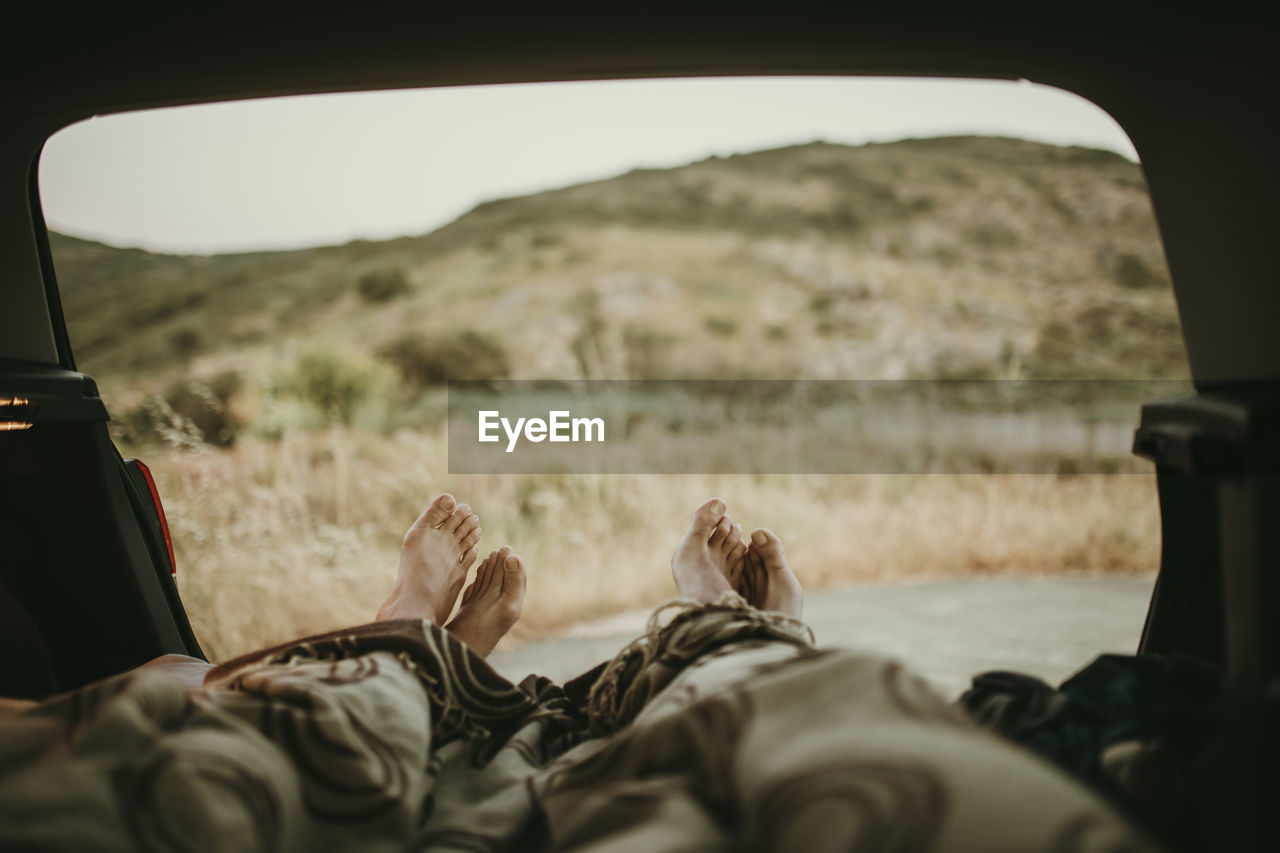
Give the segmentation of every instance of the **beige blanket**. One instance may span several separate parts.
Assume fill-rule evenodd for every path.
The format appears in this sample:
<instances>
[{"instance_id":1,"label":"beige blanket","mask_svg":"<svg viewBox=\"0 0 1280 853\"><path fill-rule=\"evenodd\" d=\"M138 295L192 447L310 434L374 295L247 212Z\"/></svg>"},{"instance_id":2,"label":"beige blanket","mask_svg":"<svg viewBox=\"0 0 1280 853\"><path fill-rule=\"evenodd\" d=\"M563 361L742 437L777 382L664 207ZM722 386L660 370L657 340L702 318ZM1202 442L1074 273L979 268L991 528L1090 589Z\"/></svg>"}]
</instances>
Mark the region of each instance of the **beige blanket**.
<instances>
[{"instance_id":1,"label":"beige blanket","mask_svg":"<svg viewBox=\"0 0 1280 853\"><path fill-rule=\"evenodd\" d=\"M139 670L56 698L26 712L0 717L0 850L631 850L1120 851L1152 849L1102 803L1046 763L976 727L897 662L852 652L815 650L803 625L728 597L715 607L677 603L651 620L650 631L606 666L562 688L532 676L517 688L444 632L420 622L379 623L294 643L222 665L210 673L203 690L188 692L162 675Z\"/></svg>"}]
</instances>

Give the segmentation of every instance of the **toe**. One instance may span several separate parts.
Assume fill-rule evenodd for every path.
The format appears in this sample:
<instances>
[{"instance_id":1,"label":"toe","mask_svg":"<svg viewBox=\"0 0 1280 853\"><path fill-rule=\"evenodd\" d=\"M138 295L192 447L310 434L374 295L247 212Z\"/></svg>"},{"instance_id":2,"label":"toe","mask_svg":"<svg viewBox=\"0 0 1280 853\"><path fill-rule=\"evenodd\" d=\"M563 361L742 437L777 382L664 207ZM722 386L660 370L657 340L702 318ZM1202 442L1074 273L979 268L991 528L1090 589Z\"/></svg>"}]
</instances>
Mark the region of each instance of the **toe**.
<instances>
[{"instance_id":1,"label":"toe","mask_svg":"<svg viewBox=\"0 0 1280 853\"><path fill-rule=\"evenodd\" d=\"M708 541L708 545L712 548L721 548L729 535L733 524L727 516L721 519L714 529Z\"/></svg>"},{"instance_id":2,"label":"toe","mask_svg":"<svg viewBox=\"0 0 1280 853\"><path fill-rule=\"evenodd\" d=\"M504 566L506 561L512 554L512 547L504 546L492 553L493 558L485 577L481 593L500 594L502 589Z\"/></svg>"},{"instance_id":3,"label":"toe","mask_svg":"<svg viewBox=\"0 0 1280 853\"><path fill-rule=\"evenodd\" d=\"M459 539L459 547L464 550L469 549L477 545L481 537L482 529L478 527L474 527L465 535Z\"/></svg>"},{"instance_id":4,"label":"toe","mask_svg":"<svg viewBox=\"0 0 1280 853\"><path fill-rule=\"evenodd\" d=\"M473 599L482 597L490 587L496 569L501 563L500 559L491 553L477 570L471 589Z\"/></svg>"},{"instance_id":5,"label":"toe","mask_svg":"<svg viewBox=\"0 0 1280 853\"><path fill-rule=\"evenodd\" d=\"M697 538L705 540L709 538L726 511L726 506L723 501L714 498L707 501L696 510L693 516L689 532Z\"/></svg>"},{"instance_id":6,"label":"toe","mask_svg":"<svg viewBox=\"0 0 1280 853\"><path fill-rule=\"evenodd\" d=\"M739 542L737 546L729 552L724 565L724 573L730 585L735 591L742 592L741 586L746 565L748 550L744 544Z\"/></svg>"},{"instance_id":7,"label":"toe","mask_svg":"<svg viewBox=\"0 0 1280 853\"><path fill-rule=\"evenodd\" d=\"M489 554L477 569L476 574L472 581L466 588L462 596L462 605L467 606L474 600L481 589L484 581L491 572L493 566L497 560L497 552L495 551ZM466 553L477 554L476 549L472 548Z\"/></svg>"},{"instance_id":8,"label":"toe","mask_svg":"<svg viewBox=\"0 0 1280 853\"><path fill-rule=\"evenodd\" d=\"M465 504L459 504L445 520L441 528L445 532L451 534L455 534L472 514L470 507Z\"/></svg>"},{"instance_id":9,"label":"toe","mask_svg":"<svg viewBox=\"0 0 1280 853\"><path fill-rule=\"evenodd\" d=\"M751 535L752 547L765 558L772 557L783 553L782 544L778 537L766 528L757 528Z\"/></svg>"},{"instance_id":10,"label":"toe","mask_svg":"<svg viewBox=\"0 0 1280 853\"><path fill-rule=\"evenodd\" d=\"M461 540L471 532L479 527L480 520L478 515L472 513L465 519L455 531L455 535Z\"/></svg>"},{"instance_id":11,"label":"toe","mask_svg":"<svg viewBox=\"0 0 1280 853\"><path fill-rule=\"evenodd\" d=\"M455 508L456 500L451 494L444 493L437 496L427 508L419 519L426 528L433 529L440 526Z\"/></svg>"},{"instance_id":12,"label":"toe","mask_svg":"<svg viewBox=\"0 0 1280 853\"><path fill-rule=\"evenodd\" d=\"M459 562L460 567L464 571L468 570L475 562L478 557L478 550L473 544L461 556Z\"/></svg>"},{"instance_id":13,"label":"toe","mask_svg":"<svg viewBox=\"0 0 1280 853\"><path fill-rule=\"evenodd\" d=\"M523 605L526 585L526 574L523 562L518 555L512 554L505 558L503 563L502 582L502 605L505 610L504 615L514 622L519 615Z\"/></svg>"},{"instance_id":14,"label":"toe","mask_svg":"<svg viewBox=\"0 0 1280 853\"><path fill-rule=\"evenodd\" d=\"M731 568L737 566L744 558L747 551L747 547L740 538L740 530L737 535L733 536L733 544L728 550L726 557L726 565Z\"/></svg>"},{"instance_id":15,"label":"toe","mask_svg":"<svg viewBox=\"0 0 1280 853\"><path fill-rule=\"evenodd\" d=\"M745 597L749 603L757 607L761 604L767 585L766 571L763 561L759 559L757 554L757 559L748 561L744 570L746 593Z\"/></svg>"},{"instance_id":16,"label":"toe","mask_svg":"<svg viewBox=\"0 0 1280 853\"><path fill-rule=\"evenodd\" d=\"M742 544L742 526L735 522L731 524L730 528L726 537L722 544L726 557L730 557L735 549Z\"/></svg>"}]
</instances>

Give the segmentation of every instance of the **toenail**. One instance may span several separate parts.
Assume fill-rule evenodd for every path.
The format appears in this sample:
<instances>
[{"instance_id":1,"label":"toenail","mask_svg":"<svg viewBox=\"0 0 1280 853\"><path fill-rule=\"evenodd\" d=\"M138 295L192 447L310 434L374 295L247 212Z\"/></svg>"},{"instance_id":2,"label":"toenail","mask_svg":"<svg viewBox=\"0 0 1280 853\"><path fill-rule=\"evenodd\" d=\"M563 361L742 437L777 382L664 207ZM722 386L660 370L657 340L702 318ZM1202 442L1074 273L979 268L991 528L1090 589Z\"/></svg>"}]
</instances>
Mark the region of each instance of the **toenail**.
<instances>
[{"instance_id":1,"label":"toenail","mask_svg":"<svg viewBox=\"0 0 1280 853\"><path fill-rule=\"evenodd\" d=\"M761 531L757 531L752 534L752 542L758 545L763 545L766 541L766 537Z\"/></svg>"},{"instance_id":2,"label":"toenail","mask_svg":"<svg viewBox=\"0 0 1280 853\"><path fill-rule=\"evenodd\" d=\"M724 513L726 506L721 500L716 500L711 503L709 508L711 512L718 515Z\"/></svg>"}]
</instances>

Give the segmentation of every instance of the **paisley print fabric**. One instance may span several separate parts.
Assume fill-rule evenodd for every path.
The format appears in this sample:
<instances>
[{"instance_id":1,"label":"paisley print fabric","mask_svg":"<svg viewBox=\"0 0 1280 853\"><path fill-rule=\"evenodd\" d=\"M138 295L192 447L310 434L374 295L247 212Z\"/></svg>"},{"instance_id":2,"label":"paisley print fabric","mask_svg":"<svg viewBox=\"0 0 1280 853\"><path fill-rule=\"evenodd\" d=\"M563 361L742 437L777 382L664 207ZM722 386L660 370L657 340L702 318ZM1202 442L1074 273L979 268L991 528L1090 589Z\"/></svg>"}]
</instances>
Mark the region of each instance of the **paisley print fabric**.
<instances>
[{"instance_id":1,"label":"paisley print fabric","mask_svg":"<svg viewBox=\"0 0 1280 853\"><path fill-rule=\"evenodd\" d=\"M512 685L440 628L414 621L372 624L287 644L220 665L195 692L144 668L0 717L0 850L367 851L641 850L1109 851L1153 849L1095 797L1040 759L977 727L897 662L848 651L815 649L805 625L775 614L760 613L732 594L711 607L679 601L656 614L644 636L567 689L535 676Z\"/></svg>"}]
</instances>

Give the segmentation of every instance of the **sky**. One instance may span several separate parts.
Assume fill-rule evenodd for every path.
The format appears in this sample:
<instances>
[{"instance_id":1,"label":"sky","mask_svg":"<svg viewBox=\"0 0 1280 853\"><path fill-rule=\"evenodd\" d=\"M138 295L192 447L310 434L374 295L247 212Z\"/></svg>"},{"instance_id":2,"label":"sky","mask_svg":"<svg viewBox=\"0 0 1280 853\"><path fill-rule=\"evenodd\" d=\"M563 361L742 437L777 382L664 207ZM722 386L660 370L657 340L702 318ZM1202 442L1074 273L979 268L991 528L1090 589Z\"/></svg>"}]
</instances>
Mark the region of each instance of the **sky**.
<instances>
[{"instance_id":1,"label":"sky","mask_svg":"<svg viewBox=\"0 0 1280 853\"><path fill-rule=\"evenodd\" d=\"M612 176L639 167L661 167L819 139L850 144L956 134L989 134L1108 149L1138 159L1128 137L1104 111L1074 94L1026 82L815 78L750 78L503 85L283 98L145 111L91 118L51 137L40 159L39 182L46 221L53 230L117 245L188 254L298 248L427 233L483 202Z\"/></svg>"}]
</instances>

